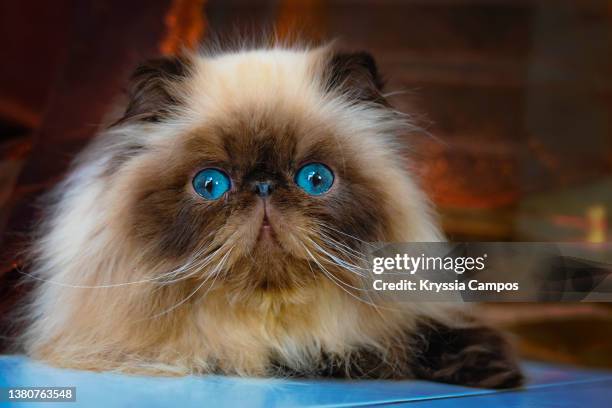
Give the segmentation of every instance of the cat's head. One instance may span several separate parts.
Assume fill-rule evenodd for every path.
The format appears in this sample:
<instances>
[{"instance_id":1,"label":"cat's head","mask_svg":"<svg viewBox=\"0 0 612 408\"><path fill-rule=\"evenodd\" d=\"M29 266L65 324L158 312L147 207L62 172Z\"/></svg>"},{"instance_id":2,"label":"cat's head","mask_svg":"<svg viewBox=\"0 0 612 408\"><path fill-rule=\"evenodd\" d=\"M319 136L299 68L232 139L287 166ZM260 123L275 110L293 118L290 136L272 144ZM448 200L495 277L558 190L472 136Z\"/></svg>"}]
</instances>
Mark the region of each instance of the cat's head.
<instances>
[{"instance_id":1,"label":"cat's head","mask_svg":"<svg viewBox=\"0 0 612 408\"><path fill-rule=\"evenodd\" d=\"M138 266L160 280L189 278L213 282L240 291L277 290L314 284L321 279L338 279L340 285L354 283L364 264L365 241L427 241L439 238L427 212L426 203L407 172L401 144L407 122L391 108L382 93L382 83L373 58L367 53L339 53L328 47L310 50L270 49L163 59L141 66L133 75L128 106L123 115L80 157L80 179L90 177L99 199L91 203L114 240L108 244L121 247L138 258Z\"/></svg>"}]
</instances>

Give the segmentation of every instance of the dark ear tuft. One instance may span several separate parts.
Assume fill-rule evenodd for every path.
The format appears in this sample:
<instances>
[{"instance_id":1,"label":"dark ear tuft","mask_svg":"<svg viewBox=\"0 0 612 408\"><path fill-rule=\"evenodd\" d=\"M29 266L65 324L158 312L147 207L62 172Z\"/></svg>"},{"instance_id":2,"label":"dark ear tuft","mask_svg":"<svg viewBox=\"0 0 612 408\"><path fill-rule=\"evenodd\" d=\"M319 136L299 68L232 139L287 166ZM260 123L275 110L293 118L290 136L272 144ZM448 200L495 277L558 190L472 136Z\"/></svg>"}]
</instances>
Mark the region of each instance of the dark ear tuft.
<instances>
[{"instance_id":1,"label":"dark ear tuft","mask_svg":"<svg viewBox=\"0 0 612 408\"><path fill-rule=\"evenodd\" d=\"M172 88L172 83L180 81L188 75L189 60L179 57L169 57L151 60L137 67L131 77L128 92L129 102L123 115L115 124L123 123L129 121L142 121L157 122L167 115L171 106L176 106L179 102Z\"/></svg>"},{"instance_id":2,"label":"dark ear tuft","mask_svg":"<svg viewBox=\"0 0 612 408\"><path fill-rule=\"evenodd\" d=\"M364 52L358 52L356 53L334 53L329 60L327 70L327 75L326 90L331 91L336 89L340 89L351 94L358 100L379 103L389 105L381 93L384 85L384 82L380 75L375 61L371 54Z\"/></svg>"}]
</instances>

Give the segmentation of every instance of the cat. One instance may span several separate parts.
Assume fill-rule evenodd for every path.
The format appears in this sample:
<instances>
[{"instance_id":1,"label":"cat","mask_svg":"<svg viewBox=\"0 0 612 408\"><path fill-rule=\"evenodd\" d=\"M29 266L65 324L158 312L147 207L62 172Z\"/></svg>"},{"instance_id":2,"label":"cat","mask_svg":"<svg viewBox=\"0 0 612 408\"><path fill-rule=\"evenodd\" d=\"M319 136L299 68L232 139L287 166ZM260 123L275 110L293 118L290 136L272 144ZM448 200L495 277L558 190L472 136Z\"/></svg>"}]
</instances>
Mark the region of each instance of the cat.
<instances>
[{"instance_id":1,"label":"cat","mask_svg":"<svg viewBox=\"0 0 612 408\"><path fill-rule=\"evenodd\" d=\"M431 207L411 175L403 146L410 123L385 99L382 80L373 57L365 52L342 52L333 45L307 48L276 46L220 52L201 52L157 59L141 65L132 76L127 104L120 118L104 129L76 159L66 179L56 187L33 245L32 275L38 282L26 310L29 324L22 338L26 354L60 367L166 375L217 373L244 376L288 376L364 378L418 378L477 387L503 388L520 386L523 376L508 342L501 333L478 322L459 308L420 303L394 304L384 299L361 299L355 272L366 242L427 242L444 240Z\"/></svg>"}]
</instances>

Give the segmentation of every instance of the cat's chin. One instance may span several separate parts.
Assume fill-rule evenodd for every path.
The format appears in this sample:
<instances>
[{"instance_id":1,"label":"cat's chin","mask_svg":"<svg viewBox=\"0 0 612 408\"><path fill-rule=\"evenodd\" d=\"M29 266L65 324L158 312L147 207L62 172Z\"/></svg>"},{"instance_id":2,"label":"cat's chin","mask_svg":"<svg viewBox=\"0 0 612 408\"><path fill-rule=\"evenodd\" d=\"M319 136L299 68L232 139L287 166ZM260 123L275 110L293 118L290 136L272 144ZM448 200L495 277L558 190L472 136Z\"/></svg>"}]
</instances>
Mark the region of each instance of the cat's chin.
<instances>
[{"instance_id":1,"label":"cat's chin","mask_svg":"<svg viewBox=\"0 0 612 408\"><path fill-rule=\"evenodd\" d=\"M292 257L292 253L288 249L283 246L275 232L272 230L262 230L250 253L250 258L257 262L274 263L274 259Z\"/></svg>"},{"instance_id":2,"label":"cat's chin","mask_svg":"<svg viewBox=\"0 0 612 408\"><path fill-rule=\"evenodd\" d=\"M284 237L277 234L272 230L262 230L260 235L255 242L241 253L236 253L227 272L225 282L232 292L247 293L274 293L290 291L309 286L316 280L312 267L309 262L292 248L285 245L283 239Z\"/></svg>"}]
</instances>

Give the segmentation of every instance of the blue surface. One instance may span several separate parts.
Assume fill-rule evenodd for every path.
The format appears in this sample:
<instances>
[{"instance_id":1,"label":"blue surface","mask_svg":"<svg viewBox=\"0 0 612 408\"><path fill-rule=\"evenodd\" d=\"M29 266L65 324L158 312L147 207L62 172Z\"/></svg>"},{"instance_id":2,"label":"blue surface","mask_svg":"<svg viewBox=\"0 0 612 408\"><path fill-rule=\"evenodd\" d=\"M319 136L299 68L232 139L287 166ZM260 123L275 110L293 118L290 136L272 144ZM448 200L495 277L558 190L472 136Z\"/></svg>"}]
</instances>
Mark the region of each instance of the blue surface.
<instances>
[{"instance_id":1,"label":"blue surface","mask_svg":"<svg viewBox=\"0 0 612 408\"><path fill-rule=\"evenodd\" d=\"M2 356L0 360L0 387L53 386L76 386L77 403L5 403L0 406L95 407L165 407L169 406L190 407L266 407L270 406L291 407L333 407L380 406L384 405L426 407L474 406L480 404L485 407L612 407L612 372L579 369L530 363L524 365L530 379L525 389L499 392L420 381L368 381L249 379L217 376L170 378L129 376L111 373L97 373L54 368L19 356Z\"/></svg>"}]
</instances>

